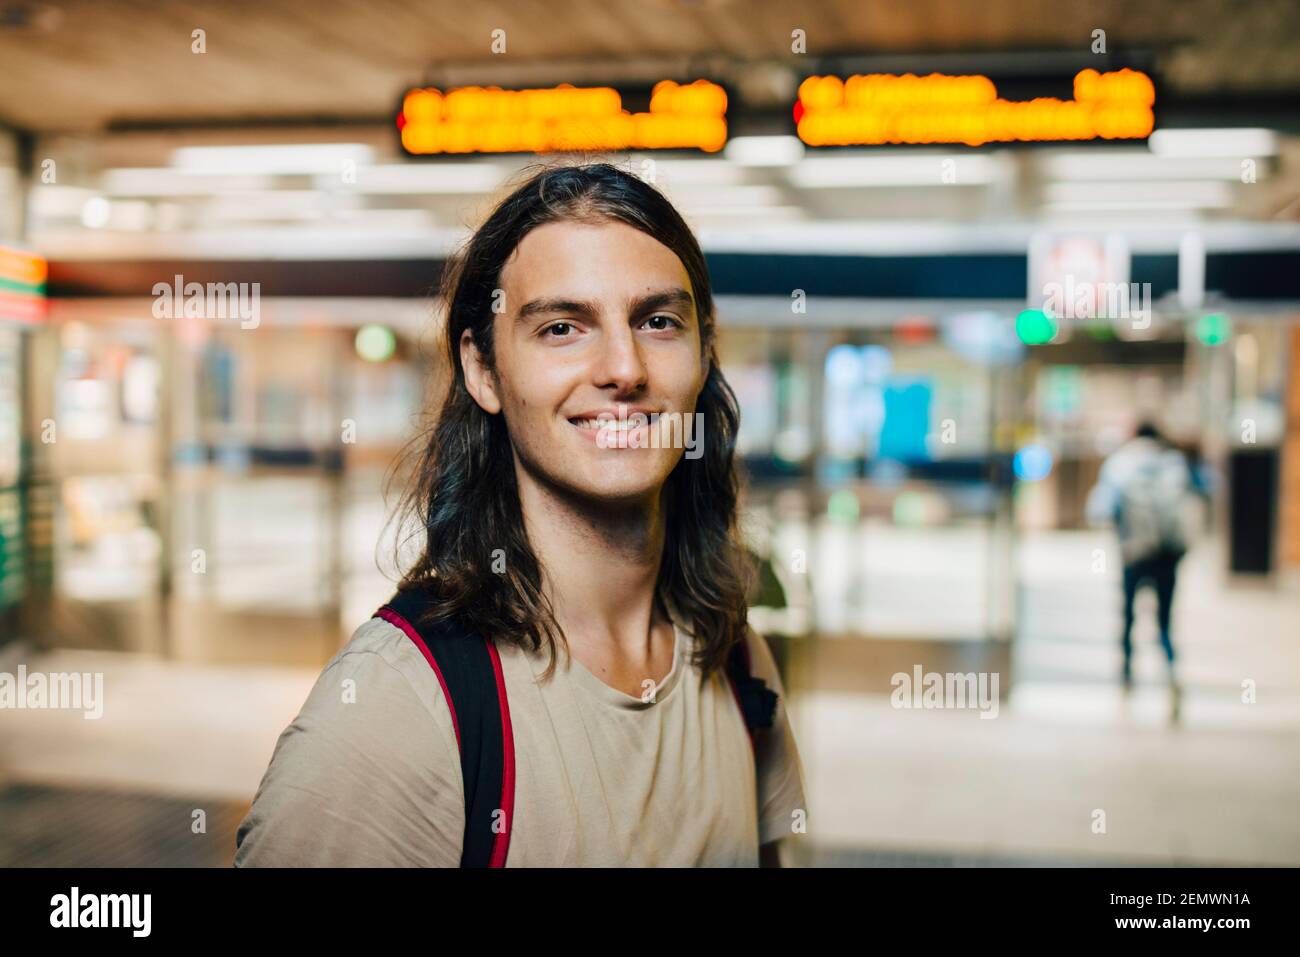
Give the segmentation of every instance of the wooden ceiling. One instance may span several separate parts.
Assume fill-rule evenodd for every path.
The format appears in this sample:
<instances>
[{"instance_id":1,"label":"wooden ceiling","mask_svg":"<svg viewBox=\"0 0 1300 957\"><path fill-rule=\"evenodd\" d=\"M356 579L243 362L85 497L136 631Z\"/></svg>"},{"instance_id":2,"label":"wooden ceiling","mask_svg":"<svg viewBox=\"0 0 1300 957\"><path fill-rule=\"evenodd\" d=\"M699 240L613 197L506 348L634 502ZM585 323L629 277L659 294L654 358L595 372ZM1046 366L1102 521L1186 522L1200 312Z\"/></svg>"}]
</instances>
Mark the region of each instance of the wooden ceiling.
<instances>
[{"instance_id":1,"label":"wooden ceiling","mask_svg":"<svg viewBox=\"0 0 1300 957\"><path fill-rule=\"evenodd\" d=\"M1094 29L1106 29L1108 45L1155 49L1165 81L1184 91L1285 92L1300 89L1300 5L1293 0L1151 0L1087 0L638 0L370 0L348 3L298 0L0 0L0 123L39 132L96 130L114 125L235 123L280 120L374 120L388 116L402 88L411 84L590 82L695 71L719 62L803 65L790 51L791 30L805 29L809 55L987 50L1088 49ZM205 30L206 53L192 53L192 30ZM493 30L505 30L506 53L492 53Z\"/></svg>"}]
</instances>

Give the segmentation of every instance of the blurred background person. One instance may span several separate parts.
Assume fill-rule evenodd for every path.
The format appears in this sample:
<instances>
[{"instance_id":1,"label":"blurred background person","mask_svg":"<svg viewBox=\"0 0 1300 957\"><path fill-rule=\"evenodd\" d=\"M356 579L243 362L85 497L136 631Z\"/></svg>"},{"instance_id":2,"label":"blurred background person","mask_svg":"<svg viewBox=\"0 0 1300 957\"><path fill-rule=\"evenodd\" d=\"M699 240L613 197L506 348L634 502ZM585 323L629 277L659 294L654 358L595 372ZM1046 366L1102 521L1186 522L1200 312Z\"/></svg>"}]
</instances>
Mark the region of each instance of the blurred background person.
<instances>
[{"instance_id":1,"label":"blurred background person","mask_svg":"<svg viewBox=\"0 0 1300 957\"><path fill-rule=\"evenodd\" d=\"M1135 602L1138 589L1148 582L1156 592L1159 639L1167 661L1171 700L1171 719L1179 718L1180 690L1175 669L1175 651L1172 640L1171 620L1178 565L1188 550L1189 538L1185 501L1194 486L1190 465L1182 452L1168 444L1153 423L1143 421L1133 437L1106 459L1087 503L1088 518L1095 524L1112 522L1117 530L1123 567L1122 685L1127 693L1132 687L1132 633L1135 617Z\"/></svg>"}]
</instances>

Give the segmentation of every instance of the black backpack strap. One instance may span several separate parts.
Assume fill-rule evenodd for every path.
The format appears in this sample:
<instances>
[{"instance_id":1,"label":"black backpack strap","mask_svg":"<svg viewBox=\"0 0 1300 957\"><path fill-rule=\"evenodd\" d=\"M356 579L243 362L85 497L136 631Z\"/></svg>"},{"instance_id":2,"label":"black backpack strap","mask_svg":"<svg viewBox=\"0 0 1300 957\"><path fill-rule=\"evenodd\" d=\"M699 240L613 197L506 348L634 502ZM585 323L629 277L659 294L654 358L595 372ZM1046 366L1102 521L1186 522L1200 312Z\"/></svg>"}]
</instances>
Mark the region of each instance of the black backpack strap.
<instances>
[{"instance_id":1,"label":"black backpack strap","mask_svg":"<svg viewBox=\"0 0 1300 957\"><path fill-rule=\"evenodd\" d=\"M772 728L779 696L775 691L767 687L766 682L752 674L752 662L747 638L738 642L732 647L727 660L727 672L735 696L746 724L752 748L758 734Z\"/></svg>"},{"instance_id":2,"label":"black backpack strap","mask_svg":"<svg viewBox=\"0 0 1300 957\"><path fill-rule=\"evenodd\" d=\"M499 655L493 643L456 620L422 623L431 600L417 591L400 592L375 614L402 630L418 648L435 673L449 707L459 747L464 788L465 826L461 867L504 867L512 828L515 781L514 749L507 696Z\"/></svg>"}]
</instances>

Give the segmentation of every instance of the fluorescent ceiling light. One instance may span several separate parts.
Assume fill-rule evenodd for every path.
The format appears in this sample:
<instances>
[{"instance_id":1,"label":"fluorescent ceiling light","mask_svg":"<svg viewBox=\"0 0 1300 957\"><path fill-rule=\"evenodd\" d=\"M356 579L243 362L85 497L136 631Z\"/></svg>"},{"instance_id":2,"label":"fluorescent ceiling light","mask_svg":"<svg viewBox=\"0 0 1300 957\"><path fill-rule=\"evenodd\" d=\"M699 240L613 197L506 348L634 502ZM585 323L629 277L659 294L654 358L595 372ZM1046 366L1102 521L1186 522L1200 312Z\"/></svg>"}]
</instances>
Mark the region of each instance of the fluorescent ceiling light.
<instances>
[{"instance_id":1,"label":"fluorescent ceiling light","mask_svg":"<svg viewBox=\"0 0 1300 957\"><path fill-rule=\"evenodd\" d=\"M34 219L68 217L80 217L87 201L93 197L101 196L97 191L82 187L36 184L31 190L29 204L30 214Z\"/></svg>"},{"instance_id":2,"label":"fluorescent ceiling light","mask_svg":"<svg viewBox=\"0 0 1300 957\"><path fill-rule=\"evenodd\" d=\"M1278 151L1277 136L1272 130L1260 128L1227 128L1223 129L1162 129L1154 131L1147 142L1151 152L1164 156L1210 157L1230 157L1243 158L1276 155Z\"/></svg>"},{"instance_id":3,"label":"fluorescent ceiling light","mask_svg":"<svg viewBox=\"0 0 1300 957\"><path fill-rule=\"evenodd\" d=\"M171 159L173 167L191 173L300 174L341 173L349 161L359 166L372 162L374 152L371 147L361 144L330 144L326 143L260 146L184 147L173 151Z\"/></svg>"},{"instance_id":4,"label":"fluorescent ceiling light","mask_svg":"<svg viewBox=\"0 0 1300 957\"><path fill-rule=\"evenodd\" d=\"M1042 173L1048 180L1103 182L1107 181L1138 180L1166 181L1175 180L1209 180L1216 179L1241 181L1241 160L1238 156L1222 157L1163 156L1141 151L1106 152L1090 151L1074 151L1047 156L1042 159Z\"/></svg>"},{"instance_id":5,"label":"fluorescent ceiling light","mask_svg":"<svg viewBox=\"0 0 1300 957\"><path fill-rule=\"evenodd\" d=\"M737 137L729 141L724 150L724 157L729 161L742 166L787 166L796 163L804 156L805 150L803 143L796 137L787 135L775 135L773 136L747 136Z\"/></svg>"},{"instance_id":6,"label":"fluorescent ceiling light","mask_svg":"<svg viewBox=\"0 0 1300 957\"><path fill-rule=\"evenodd\" d=\"M711 208L732 207L744 207L760 211L778 205L784 197L781 189L768 185L744 185L707 188L700 187L686 188L679 186L669 186L664 190L676 203L687 209L698 208L706 205Z\"/></svg>"},{"instance_id":7,"label":"fluorescent ceiling light","mask_svg":"<svg viewBox=\"0 0 1300 957\"><path fill-rule=\"evenodd\" d=\"M636 154L630 158L630 171L639 176L644 176L646 171L653 171L653 182L660 187L733 185L743 182L744 174L735 164L723 159L666 160L647 154Z\"/></svg>"},{"instance_id":8,"label":"fluorescent ceiling light","mask_svg":"<svg viewBox=\"0 0 1300 957\"><path fill-rule=\"evenodd\" d=\"M207 196L224 192L262 190L271 189L273 184L268 176L241 174L190 174L167 167L151 168L118 168L106 170L101 181L104 193L114 196L162 197L175 196Z\"/></svg>"},{"instance_id":9,"label":"fluorescent ceiling light","mask_svg":"<svg viewBox=\"0 0 1300 957\"><path fill-rule=\"evenodd\" d=\"M351 226L357 225L374 226L384 225L412 229L426 228L433 225L434 219L427 210L406 208L394 209L359 208L336 211L332 216L333 221Z\"/></svg>"},{"instance_id":10,"label":"fluorescent ceiling light","mask_svg":"<svg viewBox=\"0 0 1300 957\"><path fill-rule=\"evenodd\" d=\"M828 188L860 188L905 186L986 185L994 180L1001 161L982 155L946 155L915 153L888 154L890 155L806 158L790 168L789 179L794 186L807 189Z\"/></svg>"},{"instance_id":11,"label":"fluorescent ceiling light","mask_svg":"<svg viewBox=\"0 0 1300 957\"><path fill-rule=\"evenodd\" d=\"M342 189L364 194L389 195L475 194L490 193L502 185L508 174L507 170L498 165L490 163L443 163L434 161L370 166L358 170L354 184L341 184L336 171L329 175L322 175L314 182L318 189Z\"/></svg>"},{"instance_id":12,"label":"fluorescent ceiling light","mask_svg":"<svg viewBox=\"0 0 1300 957\"><path fill-rule=\"evenodd\" d=\"M282 189L255 193L215 196L202 208L201 219L207 222L220 222L307 218L323 218L332 211L331 199L320 191L311 189L297 190Z\"/></svg>"},{"instance_id":13,"label":"fluorescent ceiling light","mask_svg":"<svg viewBox=\"0 0 1300 957\"><path fill-rule=\"evenodd\" d=\"M1114 182L1092 183L1062 182L1046 184L1044 196L1048 205L1078 209L1157 208L1168 209L1177 208L1192 209L1229 207L1232 202L1231 188L1226 184L1218 181L1177 181L1173 182Z\"/></svg>"}]
</instances>

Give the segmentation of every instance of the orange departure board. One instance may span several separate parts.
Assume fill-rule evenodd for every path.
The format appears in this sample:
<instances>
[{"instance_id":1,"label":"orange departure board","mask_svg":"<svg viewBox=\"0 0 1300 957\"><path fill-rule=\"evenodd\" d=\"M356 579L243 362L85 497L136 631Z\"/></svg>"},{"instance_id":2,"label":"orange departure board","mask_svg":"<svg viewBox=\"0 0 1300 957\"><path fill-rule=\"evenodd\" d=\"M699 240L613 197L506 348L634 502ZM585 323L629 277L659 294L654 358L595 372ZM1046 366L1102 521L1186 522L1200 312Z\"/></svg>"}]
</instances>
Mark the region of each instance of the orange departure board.
<instances>
[{"instance_id":1,"label":"orange departure board","mask_svg":"<svg viewBox=\"0 0 1300 957\"><path fill-rule=\"evenodd\" d=\"M406 92L396 121L404 150L410 155L580 151L694 149L710 153L719 151L727 141L726 92L717 84L701 79L684 85L668 79L653 85L647 111L633 112L624 108L622 93L610 87L576 87L565 83L552 88L509 90L493 87L465 87L444 92L434 88L415 88Z\"/></svg>"}]
</instances>

